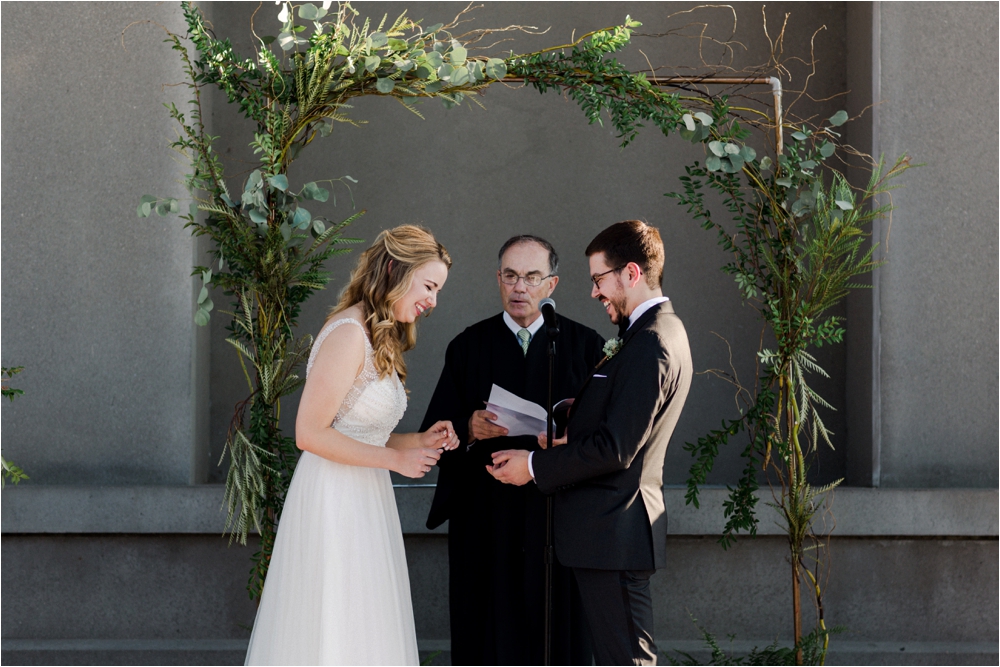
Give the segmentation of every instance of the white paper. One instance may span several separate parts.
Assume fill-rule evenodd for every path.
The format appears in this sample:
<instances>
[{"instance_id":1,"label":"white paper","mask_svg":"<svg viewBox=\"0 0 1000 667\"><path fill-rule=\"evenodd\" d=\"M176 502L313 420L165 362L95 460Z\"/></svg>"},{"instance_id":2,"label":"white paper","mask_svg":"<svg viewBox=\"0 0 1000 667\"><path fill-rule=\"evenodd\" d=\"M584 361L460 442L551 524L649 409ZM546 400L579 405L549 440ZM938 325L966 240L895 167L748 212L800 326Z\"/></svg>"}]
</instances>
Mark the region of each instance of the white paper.
<instances>
[{"instance_id":1,"label":"white paper","mask_svg":"<svg viewBox=\"0 0 1000 667\"><path fill-rule=\"evenodd\" d=\"M488 410L497 415L496 424L508 429L508 436L536 436L546 430L546 411L542 406L524 399L494 384L487 405Z\"/></svg>"}]
</instances>

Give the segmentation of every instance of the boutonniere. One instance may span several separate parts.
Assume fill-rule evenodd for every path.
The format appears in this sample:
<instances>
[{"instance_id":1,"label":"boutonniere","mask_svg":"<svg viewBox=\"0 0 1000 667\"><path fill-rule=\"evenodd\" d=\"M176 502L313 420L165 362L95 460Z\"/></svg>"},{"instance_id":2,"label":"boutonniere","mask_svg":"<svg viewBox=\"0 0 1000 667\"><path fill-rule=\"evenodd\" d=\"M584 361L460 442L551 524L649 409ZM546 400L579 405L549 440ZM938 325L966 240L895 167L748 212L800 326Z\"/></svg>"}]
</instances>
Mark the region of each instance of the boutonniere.
<instances>
[{"instance_id":1,"label":"boutonniere","mask_svg":"<svg viewBox=\"0 0 1000 667\"><path fill-rule=\"evenodd\" d=\"M598 369L619 352L622 346L622 339L617 337L608 340L603 347L604 357L598 364L595 370Z\"/></svg>"}]
</instances>

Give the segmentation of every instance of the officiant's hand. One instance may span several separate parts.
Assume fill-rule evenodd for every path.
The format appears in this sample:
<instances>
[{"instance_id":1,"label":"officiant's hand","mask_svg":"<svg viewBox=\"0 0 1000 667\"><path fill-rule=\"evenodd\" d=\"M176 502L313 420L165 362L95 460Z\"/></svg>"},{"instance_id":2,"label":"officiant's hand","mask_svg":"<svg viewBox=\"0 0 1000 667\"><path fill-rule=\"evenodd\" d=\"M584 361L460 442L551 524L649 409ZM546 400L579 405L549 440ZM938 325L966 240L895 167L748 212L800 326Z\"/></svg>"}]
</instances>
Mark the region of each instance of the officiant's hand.
<instances>
[{"instance_id":1,"label":"officiant's hand","mask_svg":"<svg viewBox=\"0 0 1000 667\"><path fill-rule=\"evenodd\" d=\"M497 419L497 415L487 410L478 410L473 413L469 421L469 431L470 443L479 440L484 440L507 435L509 430L492 422Z\"/></svg>"},{"instance_id":2,"label":"officiant's hand","mask_svg":"<svg viewBox=\"0 0 1000 667\"><path fill-rule=\"evenodd\" d=\"M420 438L420 445L423 447L439 449L446 451L450 451L456 449L460 442L450 421L444 420L437 422L425 431L419 434Z\"/></svg>"},{"instance_id":3,"label":"officiant's hand","mask_svg":"<svg viewBox=\"0 0 1000 667\"><path fill-rule=\"evenodd\" d=\"M486 466L488 472L495 478L503 483L521 486L533 480L528 467L528 452L524 450L502 450L492 454L493 465Z\"/></svg>"},{"instance_id":4,"label":"officiant's hand","mask_svg":"<svg viewBox=\"0 0 1000 667\"><path fill-rule=\"evenodd\" d=\"M538 434L537 438L539 446L543 449L547 449L547 433L543 432ZM554 447L557 446L567 444L568 434L560 438L554 438L552 443Z\"/></svg>"}]
</instances>

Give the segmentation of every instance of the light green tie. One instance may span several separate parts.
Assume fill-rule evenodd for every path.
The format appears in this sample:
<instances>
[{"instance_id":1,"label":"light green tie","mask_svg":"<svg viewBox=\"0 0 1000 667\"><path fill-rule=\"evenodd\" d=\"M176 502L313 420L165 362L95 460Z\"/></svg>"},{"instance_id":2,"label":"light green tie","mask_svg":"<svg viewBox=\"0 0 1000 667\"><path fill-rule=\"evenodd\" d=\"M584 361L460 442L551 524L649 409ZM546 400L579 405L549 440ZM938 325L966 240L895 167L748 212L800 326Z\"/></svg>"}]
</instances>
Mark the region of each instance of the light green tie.
<instances>
[{"instance_id":1,"label":"light green tie","mask_svg":"<svg viewBox=\"0 0 1000 667\"><path fill-rule=\"evenodd\" d=\"M517 336L521 343L521 349L526 356L528 349L529 345L531 336L530 331L526 328L522 328L517 332Z\"/></svg>"}]
</instances>

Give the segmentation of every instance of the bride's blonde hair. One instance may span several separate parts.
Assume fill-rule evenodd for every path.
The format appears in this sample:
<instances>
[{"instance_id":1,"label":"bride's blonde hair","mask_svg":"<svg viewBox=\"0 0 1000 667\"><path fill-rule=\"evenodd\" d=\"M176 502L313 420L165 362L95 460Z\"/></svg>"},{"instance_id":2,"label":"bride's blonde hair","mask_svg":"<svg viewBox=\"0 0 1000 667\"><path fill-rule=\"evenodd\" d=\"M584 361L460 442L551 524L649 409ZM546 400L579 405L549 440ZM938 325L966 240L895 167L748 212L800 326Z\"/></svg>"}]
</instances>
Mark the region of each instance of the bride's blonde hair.
<instances>
[{"instance_id":1,"label":"bride's blonde hair","mask_svg":"<svg viewBox=\"0 0 1000 667\"><path fill-rule=\"evenodd\" d=\"M362 253L347 285L342 292L338 303L332 310L326 321L331 321L339 312L359 303L364 314L364 324L370 333L375 365L380 377L388 377L394 369L402 382L406 380L406 366L402 355L416 344L416 323L397 322L393 313L393 307L410 289L415 271L432 261L441 261L449 270L453 262L444 246L437 242L429 230L415 225L402 225L380 233L373 245Z\"/></svg>"}]
</instances>

